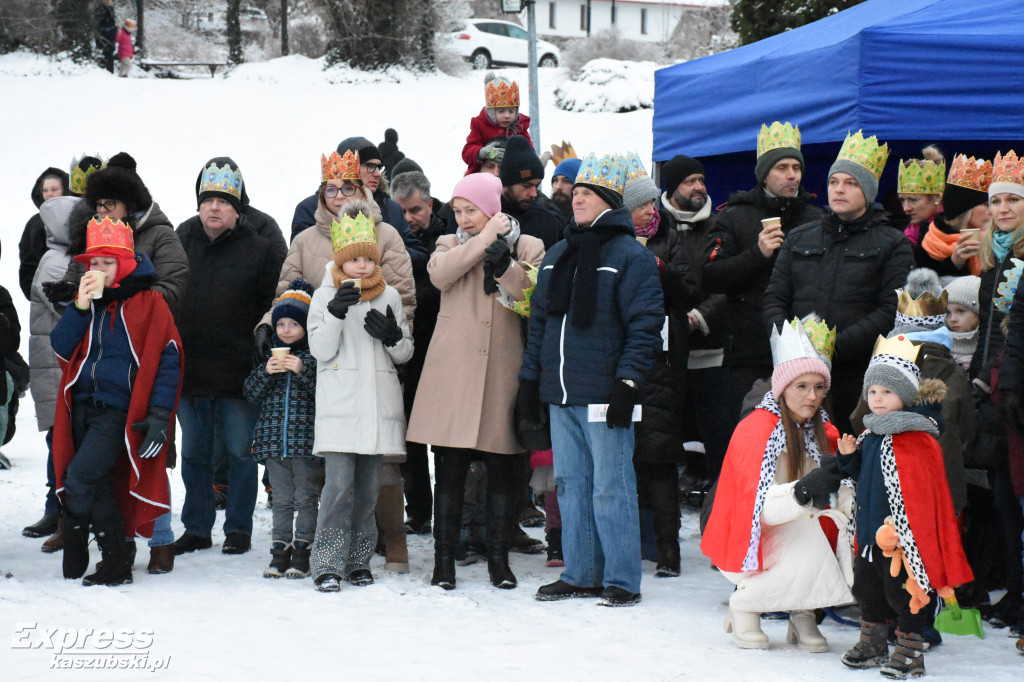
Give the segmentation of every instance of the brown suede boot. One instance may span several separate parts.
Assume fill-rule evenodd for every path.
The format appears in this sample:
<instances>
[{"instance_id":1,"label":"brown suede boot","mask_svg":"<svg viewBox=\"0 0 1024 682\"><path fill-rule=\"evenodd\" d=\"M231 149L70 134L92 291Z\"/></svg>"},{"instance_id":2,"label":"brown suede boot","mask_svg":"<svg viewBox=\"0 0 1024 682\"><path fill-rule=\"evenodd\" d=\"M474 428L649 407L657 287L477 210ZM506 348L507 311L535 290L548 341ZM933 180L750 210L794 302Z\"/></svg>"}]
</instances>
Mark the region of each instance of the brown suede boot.
<instances>
[{"instance_id":1,"label":"brown suede boot","mask_svg":"<svg viewBox=\"0 0 1024 682\"><path fill-rule=\"evenodd\" d=\"M42 544L41 549L44 553L54 553L63 550L64 546L64 535L65 515L62 514L59 520L57 530Z\"/></svg>"},{"instance_id":2,"label":"brown suede boot","mask_svg":"<svg viewBox=\"0 0 1024 682\"><path fill-rule=\"evenodd\" d=\"M378 521L383 532L386 549L386 562L383 570L400 573L409 573L409 564L407 542L404 520L404 488L402 484L381 486L379 490L376 512Z\"/></svg>"},{"instance_id":3,"label":"brown suede boot","mask_svg":"<svg viewBox=\"0 0 1024 682\"><path fill-rule=\"evenodd\" d=\"M146 573L153 574L163 574L171 572L174 566L175 550L174 543L150 548L150 558Z\"/></svg>"}]
</instances>

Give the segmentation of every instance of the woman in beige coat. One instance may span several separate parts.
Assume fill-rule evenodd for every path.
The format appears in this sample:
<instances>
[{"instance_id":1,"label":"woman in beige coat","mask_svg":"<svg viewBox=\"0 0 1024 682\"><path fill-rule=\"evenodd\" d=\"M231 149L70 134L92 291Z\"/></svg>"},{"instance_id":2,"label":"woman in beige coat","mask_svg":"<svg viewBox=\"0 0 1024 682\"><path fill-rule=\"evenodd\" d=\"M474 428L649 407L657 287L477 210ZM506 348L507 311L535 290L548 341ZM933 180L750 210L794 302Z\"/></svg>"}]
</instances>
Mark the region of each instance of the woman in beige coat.
<instances>
[{"instance_id":1,"label":"woman in beige coat","mask_svg":"<svg viewBox=\"0 0 1024 682\"><path fill-rule=\"evenodd\" d=\"M435 457L435 567L431 583L452 590L455 585L454 555L459 537L466 472L472 460L483 459L488 471L486 522L488 572L493 585L507 590L517 586L508 564L508 534L512 513L513 454L524 451L514 433L512 416L523 349L522 318L508 308L514 301L522 301L531 283L519 260L538 267L545 255L542 241L520 233L518 222L500 212L501 183L494 175L477 173L464 177L454 188L452 205L459 228L455 235L440 236L427 268L432 282L442 293L436 328L427 353L411 416L407 440L431 444Z\"/></svg>"}]
</instances>

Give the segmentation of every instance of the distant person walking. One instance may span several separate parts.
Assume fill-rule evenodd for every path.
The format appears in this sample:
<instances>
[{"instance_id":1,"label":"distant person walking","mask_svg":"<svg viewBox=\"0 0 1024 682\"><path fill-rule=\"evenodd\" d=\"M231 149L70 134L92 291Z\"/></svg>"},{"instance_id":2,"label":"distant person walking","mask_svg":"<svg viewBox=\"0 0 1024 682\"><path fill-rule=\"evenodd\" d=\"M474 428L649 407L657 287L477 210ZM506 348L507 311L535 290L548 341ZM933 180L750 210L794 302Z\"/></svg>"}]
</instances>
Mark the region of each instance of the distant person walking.
<instances>
[{"instance_id":1,"label":"distant person walking","mask_svg":"<svg viewBox=\"0 0 1024 682\"><path fill-rule=\"evenodd\" d=\"M117 25L113 4L114 0L102 0L95 12L97 28L96 44L101 66L114 74L114 57L115 53Z\"/></svg>"},{"instance_id":2,"label":"distant person walking","mask_svg":"<svg viewBox=\"0 0 1024 682\"><path fill-rule=\"evenodd\" d=\"M117 29L115 40L114 56L116 57L118 64L117 76L121 77L127 77L132 65L132 61L135 51L132 35L136 26L136 22L128 18L125 22L123 27Z\"/></svg>"}]
</instances>

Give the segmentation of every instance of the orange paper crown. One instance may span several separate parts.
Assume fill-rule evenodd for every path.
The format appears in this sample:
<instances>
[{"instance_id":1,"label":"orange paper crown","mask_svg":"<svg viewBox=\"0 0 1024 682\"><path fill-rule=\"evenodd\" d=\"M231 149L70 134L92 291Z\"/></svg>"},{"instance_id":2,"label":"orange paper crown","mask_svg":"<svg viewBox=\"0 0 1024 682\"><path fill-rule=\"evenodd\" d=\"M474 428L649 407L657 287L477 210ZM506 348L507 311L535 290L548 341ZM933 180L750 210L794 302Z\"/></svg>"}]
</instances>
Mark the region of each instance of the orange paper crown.
<instances>
[{"instance_id":1,"label":"orange paper crown","mask_svg":"<svg viewBox=\"0 0 1024 682\"><path fill-rule=\"evenodd\" d=\"M1001 183L1007 183L1017 185L1024 185L1024 159L1019 159L1014 151L1010 150L1005 156L997 152L993 165L992 184Z\"/></svg>"},{"instance_id":2,"label":"orange paper crown","mask_svg":"<svg viewBox=\"0 0 1024 682\"><path fill-rule=\"evenodd\" d=\"M495 81L491 81L486 84L485 88L486 108L519 107L520 103L518 83L512 81L511 83L499 82L495 86Z\"/></svg>"},{"instance_id":3,"label":"orange paper crown","mask_svg":"<svg viewBox=\"0 0 1024 682\"><path fill-rule=\"evenodd\" d=\"M947 181L947 185L953 185L986 193L992 180L993 167L992 162L960 154L953 159Z\"/></svg>"},{"instance_id":4,"label":"orange paper crown","mask_svg":"<svg viewBox=\"0 0 1024 682\"><path fill-rule=\"evenodd\" d=\"M323 183L329 180L339 180L360 181L359 167L360 163L358 153L348 149L342 157L335 150L328 156L322 155L321 167Z\"/></svg>"},{"instance_id":5,"label":"orange paper crown","mask_svg":"<svg viewBox=\"0 0 1024 682\"><path fill-rule=\"evenodd\" d=\"M101 220L91 219L87 226L86 245L86 255L92 257L100 253L107 254L113 257L117 255L129 255L134 256L134 245L132 229L119 220L113 220L106 217Z\"/></svg>"}]
</instances>

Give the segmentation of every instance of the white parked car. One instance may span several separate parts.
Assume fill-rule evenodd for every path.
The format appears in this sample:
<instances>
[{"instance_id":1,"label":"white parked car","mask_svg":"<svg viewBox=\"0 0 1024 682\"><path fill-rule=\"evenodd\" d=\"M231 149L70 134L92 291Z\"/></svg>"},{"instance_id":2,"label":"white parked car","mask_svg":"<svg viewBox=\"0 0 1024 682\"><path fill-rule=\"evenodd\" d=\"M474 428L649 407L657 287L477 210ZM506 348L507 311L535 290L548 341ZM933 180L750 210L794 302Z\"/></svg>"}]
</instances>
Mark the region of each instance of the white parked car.
<instances>
[{"instance_id":1,"label":"white parked car","mask_svg":"<svg viewBox=\"0 0 1024 682\"><path fill-rule=\"evenodd\" d=\"M475 69L485 69L494 66L505 65L526 66L528 62L528 32L518 24L506 21L491 19L471 19L463 26L458 26L450 35L453 49L461 56L471 63ZM556 46L546 41L538 39L537 44L538 67L557 67L560 61L560 51Z\"/></svg>"}]
</instances>

